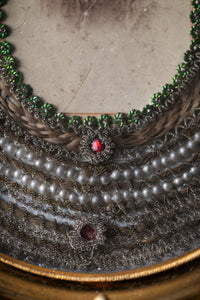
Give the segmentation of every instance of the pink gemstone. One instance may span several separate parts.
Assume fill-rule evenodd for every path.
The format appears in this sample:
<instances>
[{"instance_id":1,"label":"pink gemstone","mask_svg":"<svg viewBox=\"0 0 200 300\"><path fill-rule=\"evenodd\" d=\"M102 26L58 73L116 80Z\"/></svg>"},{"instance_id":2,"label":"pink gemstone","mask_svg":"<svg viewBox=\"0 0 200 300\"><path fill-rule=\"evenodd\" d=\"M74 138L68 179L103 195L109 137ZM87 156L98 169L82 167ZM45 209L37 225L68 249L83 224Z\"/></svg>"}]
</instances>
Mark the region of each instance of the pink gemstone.
<instances>
[{"instance_id":1,"label":"pink gemstone","mask_svg":"<svg viewBox=\"0 0 200 300\"><path fill-rule=\"evenodd\" d=\"M90 241L94 239L95 239L95 231L93 227L90 225L88 224L84 226L83 227L80 232L81 237L82 237L88 241Z\"/></svg>"},{"instance_id":2,"label":"pink gemstone","mask_svg":"<svg viewBox=\"0 0 200 300\"><path fill-rule=\"evenodd\" d=\"M98 139L99 138L95 139L92 143L91 147L94 153L102 152L104 149L104 144L102 144L100 140Z\"/></svg>"}]
</instances>

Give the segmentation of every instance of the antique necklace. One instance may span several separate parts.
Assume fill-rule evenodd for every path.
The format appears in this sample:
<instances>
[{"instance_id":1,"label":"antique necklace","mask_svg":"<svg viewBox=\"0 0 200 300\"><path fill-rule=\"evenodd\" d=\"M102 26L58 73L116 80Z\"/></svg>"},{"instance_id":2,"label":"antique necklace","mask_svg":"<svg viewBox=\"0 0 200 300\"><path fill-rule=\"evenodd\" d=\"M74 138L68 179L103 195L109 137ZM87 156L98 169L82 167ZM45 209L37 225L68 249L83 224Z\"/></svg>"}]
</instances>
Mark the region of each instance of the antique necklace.
<instances>
[{"instance_id":1,"label":"antique necklace","mask_svg":"<svg viewBox=\"0 0 200 300\"><path fill-rule=\"evenodd\" d=\"M23 83L22 75L16 68L15 59L12 55L12 46L5 39L10 31L6 25L0 24L0 87L1 91L0 104L0 189L1 193L0 204L0 220L1 236L0 251L16 259L48 268L73 272L100 273L122 271L143 267L163 261L199 247L200 243L200 231L199 227L200 213L199 179L200 169L199 159L200 143L200 133L199 129L200 117L199 99L200 89L200 0L191 0L193 8L190 16L193 24L191 31L192 41L189 49L184 54L184 62L178 66L177 73L173 78L171 84L165 84L161 92L153 95L151 105L146 105L141 111L134 109L127 114L118 112L113 118L106 113L98 118L89 116L83 120L79 115L68 118L67 114L56 112L56 108L51 104L42 102L38 96L32 95L31 87ZM5 4L6 0L0 0L0 7ZM0 11L1 19L4 12Z\"/></svg>"}]
</instances>

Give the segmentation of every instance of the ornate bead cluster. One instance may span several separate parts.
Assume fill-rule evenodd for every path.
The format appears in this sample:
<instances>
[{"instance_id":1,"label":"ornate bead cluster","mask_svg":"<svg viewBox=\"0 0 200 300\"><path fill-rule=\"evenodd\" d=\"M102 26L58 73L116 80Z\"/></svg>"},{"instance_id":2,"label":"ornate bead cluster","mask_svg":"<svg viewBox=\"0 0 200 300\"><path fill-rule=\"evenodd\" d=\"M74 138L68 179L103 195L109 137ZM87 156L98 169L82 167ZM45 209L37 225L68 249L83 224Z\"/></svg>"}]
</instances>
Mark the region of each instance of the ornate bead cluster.
<instances>
[{"instance_id":1,"label":"ornate bead cluster","mask_svg":"<svg viewBox=\"0 0 200 300\"><path fill-rule=\"evenodd\" d=\"M200 7L198 1L191 1L192 6L194 8L190 16L194 25L191 28L191 35L193 39L191 43L190 50L186 51L184 55L184 62L177 67L177 73L173 78L171 84L164 85L162 91L154 94L151 99L152 104L146 105L141 111L134 109L127 114L119 112L113 118L107 114L101 115L98 119L94 116L89 116L83 120L80 116L74 116L68 119L64 113L56 113L56 108L51 104L47 103L43 104L43 101L37 96L32 95L32 91L30 88L28 94L24 89L25 85L23 83L22 78L22 74L16 70L16 65L15 60L11 55L11 46L8 42L4 41L0 43L0 59L1 75L19 100L23 105L28 107L28 111L34 114L36 118L41 118L44 123L48 123L53 128L60 127L65 132L71 128L77 131L77 128L82 125L90 127L94 129L101 128L117 127L119 130L123 130L123 126L129 128L129 130L133 130L148 117L152 117L156 115L156 112L166 109L165 106L166 101L175 101L179 96L181 88L183 82L187 81L193 73L191 67L200 62L195 62L196 53L200 51L199 43L200 27ZM9 28L4 24L0 24L0 38L3 39L7 37L9 33ZM4 5L6 1L1 1L0 6Z\"/></svg>"}]
</instances>

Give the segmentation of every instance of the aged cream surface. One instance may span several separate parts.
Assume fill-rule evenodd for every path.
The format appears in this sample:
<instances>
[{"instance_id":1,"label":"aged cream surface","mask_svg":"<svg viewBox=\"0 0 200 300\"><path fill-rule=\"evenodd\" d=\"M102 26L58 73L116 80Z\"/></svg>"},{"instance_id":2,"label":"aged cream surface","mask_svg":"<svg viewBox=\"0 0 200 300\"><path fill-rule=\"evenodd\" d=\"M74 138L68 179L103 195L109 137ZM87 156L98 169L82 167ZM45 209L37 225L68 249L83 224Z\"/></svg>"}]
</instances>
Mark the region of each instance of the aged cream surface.
<instances>
[{"instance_id":1,"label":"aged cream surface","mask_svg":"<svg viewBox=\"0 0 200 300\"><path fill-rule=\"evenodd\" d=\"M6 22L12 29L12 33L8 40L16 46L15 56L20 62L20 69L24 75L26 83L30 83L34 90L34 94L41 96L45 101L55 104L62 111L73 113L114 113L120 111L127 112L134 108L141 109L145 104L150 103L150 99L153 93L160 91L163 85L170 82L176 71L177 65L182 62L184 52L189 48L190 38L190 22L189 18L190 8L190 1L184 0L104 0L9 0L5 8L7 15Z\"/></svg>"}]
</instances>

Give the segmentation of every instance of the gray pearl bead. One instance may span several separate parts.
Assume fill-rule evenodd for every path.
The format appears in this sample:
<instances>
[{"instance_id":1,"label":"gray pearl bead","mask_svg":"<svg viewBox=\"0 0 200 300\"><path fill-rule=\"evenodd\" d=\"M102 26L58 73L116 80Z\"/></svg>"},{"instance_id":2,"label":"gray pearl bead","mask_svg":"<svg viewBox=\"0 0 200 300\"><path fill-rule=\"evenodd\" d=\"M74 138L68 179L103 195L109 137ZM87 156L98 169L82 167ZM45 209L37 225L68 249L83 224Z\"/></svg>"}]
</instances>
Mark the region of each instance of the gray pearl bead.
<instances>
[{"instance_id":1,"label":"gray pearl bead","mask_svg":"<svg viewBox=\"0 0 200 300\"><path fill-rule=\"evenodd\" d=\"M101 201L101 197L98 195L94 195L92 198L91 202L93 206L95 206L100 205Z\"/></svg>"},{"instance_id":2,"label":"gray pearl bead","mask_svg":"<svg viewBox=\"0 0 200 300\"><path fill-rule=\"evenodd\" d=\"M89 179L89 184L91 185L95 185L99 183L99 177L96 175L92 175Z\"/></svg>"},{"instance_id":3,"label":"gray pearl bead","mask_svg":"<svg viewBox=\"0 0 200 300\"><path fill-rule=\"evenodd\" d=\"M176 177L175 179L174 177L173 184L176 186L181 186L183 183L183 179L180 177Z\"/></svg>"},{"instance_id":4,"label":"gray pearl bead","mask_svg":"<svg viewBox=\"0 0 200 300\"><path fill-rule=\"evenodd\" d=\"M126 169L123 171L123 175L126 180L130 180L131 179L133 174L132 173L131 169Z\"/></svg>"},{"instance_id":5,"label":"gray pearl bead","mask_svg":"<svg viewBox=\"0 0 200 300\"><path fill-rule=\"evenodd\" d=\"M144 165L142 169L143 172L147 175L151 175L154 171L153 167L150 165Z\"/></svg>"},{"instance_id":6,"label":"gray pearl bead","mask_svg":"<svg viewBox=\"0 0 200 300\"><path fill-rule=\"evenodd\" d=\"M198 176L200 173L200 168L198 167L193 167L190 169L190 173L196 176Z\"/></svg>"},{"instance_id":7,"label":"gray pearl bead","mask_svg":"<svg viewBox=\"0 0 200 300\"><path fill-rule=\"evenodd\" d=\"M160 186L158 185L156 185L152 187L152 191L154 195L160 195L162 192L162 190Z\"/></svg>"},{"instance_id":8,"label":"gray pearl bead","mask_svg":"<svg viewBox=\"0 0 200 300\"><path fill-rule=\"evenodd\" d=\"M65 172L65 168L61 165L59 167L58 165L55 171L56 175L60 177L63 177Z\"/></svg>"},{"instance_id":9,"label":"gray pearl bead","mask_svg":"<svg viewBox=\"0 0 200 300\"><path fill-rule=\"evenodd\" d=\"M177 162L180 158L180 154L179 156L178 152L174 151L172 151L169 156L170 160L175 161Z\"/></svg>"},{"instance_id":10,"label":"gray pearl bead","mask_svg":"<svg viewBox=\"0 0 200 300\"><path fill-rule=\"evenodd\" d=\"M12 177L12 172L11 168L8 168L8 167L4 169L4 172L5 176L9 178Z\"/></svg>"},{"instance_id":11,"label":"gray pearl bead","mask_svg":"<svg viewBox=\"0 0 200 300\"><path fill-rule=\"evenodd\" d=\"M20 179L21 178L21 174L20 170L15 170L13 173L13 177L16 179Z\"/></svg>"},{"instance_id":12,"label":"gray pearl bead","mask_svg":"<svg viewBox=\"0 0 200 300\"><path fill-rule=\"evenodd\" d=\"M158 169L159 169L163 166L162 165L160 158L157 158L153 160L152 163L153 168Z\"/></svg>"},{"instance_id":13,"label":"gray pearl bead","mask_svg":"<svg viewBox=\"0 0 200 300\"><path fill-rule=\"evenodd\" d=\"M131 200L131 194L129 190L124 190L123 193L123 198L127 201Z\"/></svg>"},{"instance_id":14,"label":"gray pearl bead","mask_svg":"<svg viewBox=\"0 0 200 300\"><path fill-rule=\"evenodd\" d=\"M190 150L183 146L182 146L178 149L178 153L183 157L187 158L190 154Z\"/></svg>"},{"instance_id":15,"label":"gray pearl bead","mask_svg":"<svg viewBox=\"0 0 200 300\"><path fill-rule=\"evenodd\" d=\"M110 180L110 178L108 176L104 175L103 174L100 178L101 183L104 185L105 185L109 184Z\"/></svg>"},{"instance_id":16,"label":"gray pearl bead","mask_svg":"<svg viewBox=\"0 0 200 300\"><path fill-rule=\"evenodd\" d=\"M13 145L15 144L9 143L11 144L7 144L5 147L5 151L9 154L13 154L16 149L17 148Z\"/></svg>"},{"instance_id":17,"label":"gray pearl bead","mask_svg":"<svg viewBox=\"0 0 200 300\"><path fill-rule=\"evenodd\" d=\"M161 162L164 166L169 167L170 165L170 159L166 156L162 156L161 158Z\"/></svg>"},{"instance_id":18,"label":"gray pearl bead","mask_svg":"<svg viewBox=\"0 0 200 300\"><path fill-rule=\"evenodd\" d=\"M141 179L145 177L145 175L143 171L141 169L137 168L135 169L134 170L134 175L136 179Z\"/></svg>"},{"instance_id":19,"label":"gray pearl bead","mask_svg":"<svg viewBox=\"0 0 200 300\"><path fill-rule=\"evenodd\" d=\"M45 183L41 183L43 184L40 184L38 189L39 193L44 195L45 194L47 193L48 189L47 185Z\"/></svg>"},{"instance_id":20,"label":"gray pearl bead","mask_svg":"<svg viewBox=\"0 0 200 300\"><path fill-rule=\"evenodd\" d=\"M137 199L141 198L141 194L140 191L136 190L133 192L133 196L136 200Z\"/></svg>"},{"instance_id":21,"label":"gray pearl bead","mask_svg":"<svg viewBox=\"0 0 200 300\"><path fill-rule=\"evenodd\" d=\"M24 158L25 154L25 149L21 147L17 149L16 153L16 157L19 158Z\"/></svg>"},{"instance_id":22,"label":"gray pearl bead","mask_svg":"<svg viewBox=\"0 0 200 300\"><path fill-rule=\"evenodd\" d=\"M184 172L182 176L183 180L187 182L191 180L193 176L192 175L192 174L188 172Z\"/></svg>"},{"instance_id":23,"label":"gray pearl bead","mask_svg":"<svg viewBox=\"0 0 200 300\"><path fill-rule=\"evenodd\" d=\"M67 177L70 181L71 180L75 177L76 171L74 168L71 168L67 170Z\"/></svg>"},{"instance_id":24,"label":"gray pearl bead","mask_svg":"<svg viewBox=\"0 0 200 300\"><path fill-rule=\"evenodd\" d=\"M0 139L0 147L3 147L7 142L6 138L2 137Z\"/></svg>"},{"instance_id":25,"label":"gray pearl bead","mask_svg":"<svg viewBox=\"0 0 200 300\"><path fill-rule=\"evenodd\" d=\"M147 198L151 197L152 193L152 191L148 188L144 188L142 191L143 196L146 198Z\"/></svg>"},{"instance_id":26,"label":"gray pearl bead","mask_svg":"<svg viewBox=\"0 0 200 300\"><path fill-rule=\"evenodd\" d=\"M195 152L199 150L200 146L200 144L197 142L193 140L191 140L187 142L187 148Z\"/></svg>"},{"instance_id":27,"label":"gray pearl bead","mask_svg":"<svg viewBox=\"0 0 200 300\"><path fill-rule=\"evenodd\" d=\"M31 189L35 190L38 186L38 181L36 179L32 179L34 180L31 180L30 185Z\"/></svg>"},{"instance_id":28,"label":"gray pearl bead","mask_svg":"<svg viewBox=\"0 0 200 300\"><path fill-rule=\"evenodd\" d=\"M5 167L1 162L0 164L0 172L3 173L5 169Z\"/></svg>"},{"instance_id":29,"label":"gray pearl bead","mask_svg":"<svg viewBox=\"0 0 200 300\"><path fill-rule=\"evenodd\" d=\"M114 192L112 198L114 202L119 203L122 199L121 194L118 192Z\"/></svg>"},{"instance_id":30,"label":"gray pearl bead","mask_svg":"<svg viewBox=\"0 0 200 300\"><path fill-rule=\"evenodd\" d=\"M121 175L119 171L118 170L114 170L111 175L111 177L112 179L117 181L118 180L120 179Z\"/></svg>"},{"instance_id":31,"label":"gray pearl bead","mask_svg":"<svg viewBox=\"0 0 200 300\"><path fill-rule=\"evenodd\" d=\"M162 183L162 189L166 192L170 192L172 188L172 184L167 182L163 182L165 183Z\"/></svg>"},{"instance_id":32,"label":"gray pearl bead","mask_svg":"<svg viewBox=\"0 0 200 300\"><path fill-rule=\"evenodd\" d=\"M59 193L59 196L64 199L65 197L66 199L68 192L67 194L67 190L63 189L61 189Z\"/></svg>"},{"instance_id":33,"label":"gray pearl bead","mask_svg":"<svg viewBox=\"0 0 200 300\"><path fill-rule=\"evenodd\" d=\"M81 185L83 185L87 183L87 176L83 173L81 174L79 174L77 180Z\"/></svg>"},{"instance_id":34,"label":"gray pearl bead","mask_svg":"<svg viewBox=\"0 0 200 300\"><path fill-rule=\"evenodd\" d=\"M22 184L26 185L30 183L31 179L31 176L27 174L28 175L23 175L21 180L22 182Z\"/></svg>"},{"instance_id":35,"label":"gray pearl bead","mask_svg":"<svg viewBox=\"0 0 200 300\"><path fill-rule=\"evenodd\" d=\"M49 190L51 194L55 196L58 192L58 187L56 185L52 184L49 186Z\"/></svg>"},{"instance_id":36,"label":"gray pearl bead","mask_svg":"<svg viewBox=\"0 0 200 300\"><path fill-rule=\"evenodd\" d=\"M110 204L112 199L110 194L104 194L103 199L106 204Z\"/></svg>"},{"instance_id":37,"label":"gray pearl bead","mask_svg":"<svg viewBox=\"0 0 200 300\"><path fill-rule=\"evenodd\" d=\"M30 151L26 154L26 158L28 161L32 161L35 160L36 156L36 154L34 152Z\"/></svg>"},{"instance_id":38,"label":"gray pearl bead","mask_svg":"<svg viewBox=\"0 0 200 300\"><path fill-rule=\"evenodd\" d=\"M81 194L79 197L79 203L82 205L84 205L88 203L88 196L84 194Z\"/></svg>"},{"instance_id":39,"label":"gray pearl bead","mask_svg":"<svg viewBox=\"0 0 200 300\"><path fill-rule=\"evenodd\" d=\"M37 168L41 168L39 169L43 168L44 164L43 160L41 159L37 159L35 162L36 169Z\"/></svg>"},{"instance_id":40,"label":"gray pearl bead","mask_svg":"<svg viewBox=\"0 0 200 300\"><path fill-rule=\"evenodd\" d=\"M48 161L45 165L45 169L50 172L54 170L56 166L56 163L53 161Z\"/></svg>"},{"instance_id":41,"label":"gray pearl bead","mask_svg":"<svg viewBox=\"0 0 200 300\"><path fill-rule=\"evenodd\" d=\"M200 132L196 132L194 135L194 140L198 142L200 142Z\"/></svg>"},{"instance_id":42,"label":"gray pearl bead","mask_svg":"<svg viewBox=\"0 0 200 300\"><path fill-rule=\"evenodd\" d=\"M76 194L74 193L70 193L69 196L69 201L73 203L76 203L78 199Z\"/></svg>"}]
</instances>

